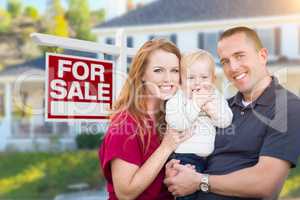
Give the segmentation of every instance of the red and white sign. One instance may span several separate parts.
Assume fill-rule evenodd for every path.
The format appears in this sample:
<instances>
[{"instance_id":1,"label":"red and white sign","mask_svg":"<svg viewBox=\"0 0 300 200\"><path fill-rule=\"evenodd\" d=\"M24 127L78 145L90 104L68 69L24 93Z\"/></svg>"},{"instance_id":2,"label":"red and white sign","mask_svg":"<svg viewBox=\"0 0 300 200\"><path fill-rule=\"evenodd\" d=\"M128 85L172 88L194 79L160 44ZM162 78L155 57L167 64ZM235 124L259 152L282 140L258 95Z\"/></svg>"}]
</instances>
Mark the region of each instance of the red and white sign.
<instances>
[{"instance_id":1,"label":"red and white sign","mask_svg":"<svg viewBox=\"0 0 300 200\"><path fill-rule=\"evenodd\" d=\"M45 101L46 113L46 120L51 121L65 121L77 119L91 120L108 119L110 110L112 107L112 96L113 98L112 90L113 84L112 62L108 61L88 58L57 54L47 53L46 56L46 96Z\"/></svg>"}]
</instances>

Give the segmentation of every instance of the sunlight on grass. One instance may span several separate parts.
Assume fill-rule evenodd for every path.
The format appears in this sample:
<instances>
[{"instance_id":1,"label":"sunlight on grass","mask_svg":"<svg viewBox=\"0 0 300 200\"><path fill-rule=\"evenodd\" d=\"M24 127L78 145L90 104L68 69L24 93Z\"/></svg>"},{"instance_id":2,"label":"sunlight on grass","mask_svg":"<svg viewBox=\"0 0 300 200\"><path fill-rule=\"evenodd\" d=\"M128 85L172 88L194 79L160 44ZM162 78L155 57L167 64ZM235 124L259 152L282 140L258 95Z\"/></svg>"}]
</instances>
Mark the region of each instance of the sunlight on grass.
<instances>
[{"instance_id":1,"label":"sunlight on grass","mask_svg":"<svg viewBox=\"0 0 300 200\"><path fill-rule=\"evenodd\" d=\"M28 199L52 199L57 195L62 193L69 192L68 185L84 182L90 185L90 189L97 190L103 186L104 182L99 169L99 164L97 152L96 150L90 151L83 151L56 153L19 153L3 155L0 161L4 160L5 162L0 163L0 199L24 199L25 196ZM31 158L35 158L30 162Z\"/></svg>"},{"instance_id":2,"label":"sunlight on grass","mask_svg":"<svg viewBox=\"0 0 300 200\"><path fill-rule=\"evenodd\" d=\"M291 178L287 180L286 181L284 187L282 190L281 194L279 195L282 197L286 197L290 195L292 193L300 189L300 176L296 176Z\"/></svg>"},{"instance_id":3,"label":"sunlight on grass","mask_svg":"<svg viewBox=\"0 0 300 200\"><path fill-rule=\"evenodd\" d=\"M0 194L6 193L10 192L10 191L20 187L25 184L30 183L42 178L44 176L43 167L44 166L40 165L38 166L33 166L19 174L15 176L3 179L0 180Z\"/></svg>"}]
</instances>

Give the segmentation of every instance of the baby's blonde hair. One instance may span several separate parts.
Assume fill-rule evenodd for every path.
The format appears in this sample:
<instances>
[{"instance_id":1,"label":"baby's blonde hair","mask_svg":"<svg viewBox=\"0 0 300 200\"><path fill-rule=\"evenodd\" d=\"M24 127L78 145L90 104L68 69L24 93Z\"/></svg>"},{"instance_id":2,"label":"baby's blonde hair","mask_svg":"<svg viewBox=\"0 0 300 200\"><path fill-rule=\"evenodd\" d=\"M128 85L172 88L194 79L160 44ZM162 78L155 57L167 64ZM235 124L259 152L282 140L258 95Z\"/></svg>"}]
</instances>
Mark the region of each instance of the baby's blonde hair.
<instances>
[{"instance_id":1,"label":"baby's blonde hair","mask_svg":"<svg viewBox=\"0 0 300 200\"><path fill-rule=\"evenodd\" d=\"M182 55L180 64L181 66L181 74L183 74L187 72L188 67L189 67L193 64L198 60L202 60L206 59L210 62L209 63L213 77L215 74L215 69L216 67L214 59L212 55L208 52L204 50L200 49L194 51L185 53Z\"/></svg>"}]
</instances>

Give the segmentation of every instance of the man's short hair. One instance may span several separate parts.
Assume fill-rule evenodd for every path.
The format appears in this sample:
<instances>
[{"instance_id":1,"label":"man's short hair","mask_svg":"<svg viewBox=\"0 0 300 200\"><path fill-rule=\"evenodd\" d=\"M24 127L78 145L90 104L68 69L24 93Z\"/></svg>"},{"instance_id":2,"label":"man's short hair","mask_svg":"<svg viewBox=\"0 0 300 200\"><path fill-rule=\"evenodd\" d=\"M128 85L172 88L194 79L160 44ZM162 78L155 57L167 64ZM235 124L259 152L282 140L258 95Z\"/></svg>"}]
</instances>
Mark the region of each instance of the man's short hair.
<instances>
[{"instance_id":1,"label":"man's short hair","mask_svg":"<svg viewBox=\"0 0 300 200\"><path fill-rule=\"evenodd\" d=\"M252 29L248 27L240 26L238 27L234 27L226 30L220 35L219 40L220 41L225 38L229 37L237 33L243 33L245 34L247 39L248 39L253 43L256 50L258 51L262 49L263 47L262 43L258 35L255 30Z\"/></svg>"}]
</instances>

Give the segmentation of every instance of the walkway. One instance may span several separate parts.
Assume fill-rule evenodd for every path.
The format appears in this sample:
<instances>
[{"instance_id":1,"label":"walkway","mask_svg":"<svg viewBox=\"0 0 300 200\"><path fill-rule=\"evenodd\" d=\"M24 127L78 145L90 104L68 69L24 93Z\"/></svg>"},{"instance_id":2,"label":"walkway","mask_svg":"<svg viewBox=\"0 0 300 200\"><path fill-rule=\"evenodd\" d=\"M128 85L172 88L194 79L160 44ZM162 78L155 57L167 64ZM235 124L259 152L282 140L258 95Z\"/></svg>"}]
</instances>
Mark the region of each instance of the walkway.
<instances>
[{"instance_id":1,"label":"walkway","mask_svg":"<svg viewBox=\"0 0 300 200\"><path fill-rule=\"evenodd\" d=\"M106 200L107 198L107 193L104 191L86 191L82 192L77 192L73 193L63 194L56 196L54 200Z\"/></svg>"}]
</instances>

